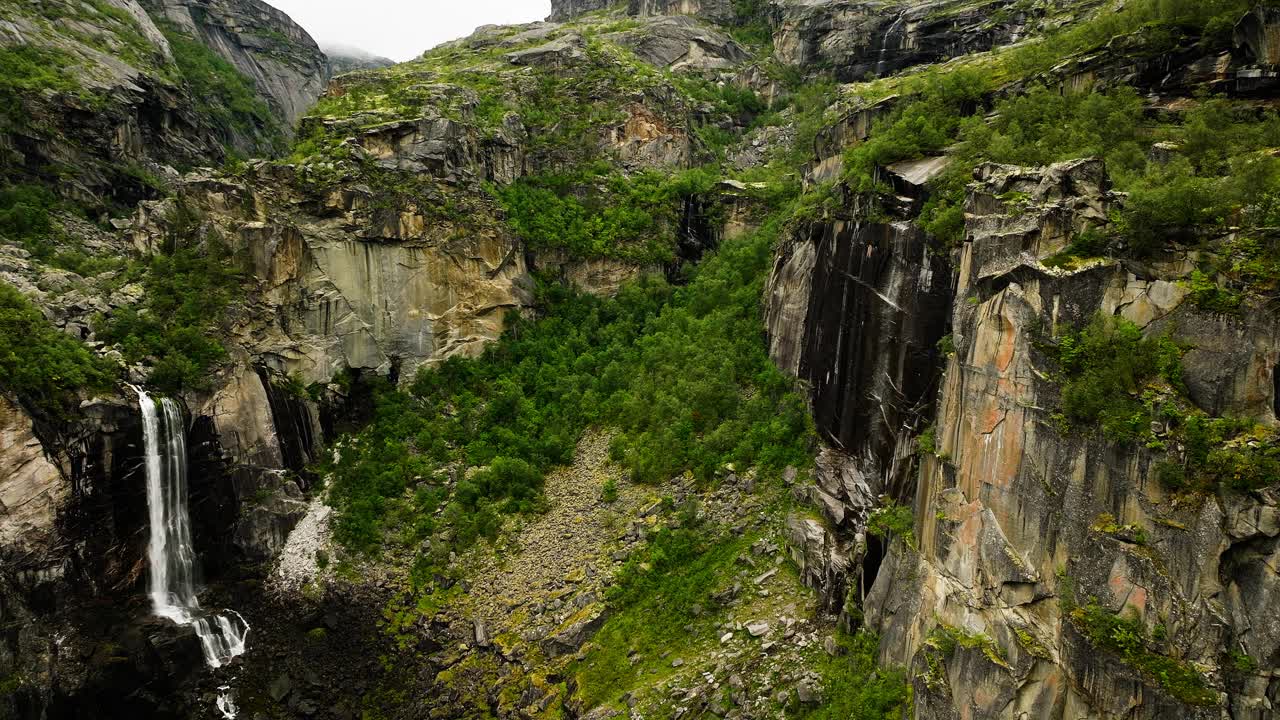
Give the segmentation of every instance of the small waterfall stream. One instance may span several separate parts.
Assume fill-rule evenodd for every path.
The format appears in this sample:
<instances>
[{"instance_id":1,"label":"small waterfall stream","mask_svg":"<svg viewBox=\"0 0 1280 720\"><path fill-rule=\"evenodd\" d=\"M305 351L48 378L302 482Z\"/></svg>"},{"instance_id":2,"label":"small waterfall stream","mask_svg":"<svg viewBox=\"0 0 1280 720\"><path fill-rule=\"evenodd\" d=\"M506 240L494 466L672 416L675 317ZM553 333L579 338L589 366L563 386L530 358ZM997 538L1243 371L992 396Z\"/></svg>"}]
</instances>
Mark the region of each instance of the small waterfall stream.
<instances>
[{"instance_id":1,"label":"small waterfall stream","mask_svg":"<svg viewBox=\"0 0 1280 720\"><path fill-rule=\"evenodd\" d=\"M889 43L898 40L895 36L906 20L906 13L902 12L894 21L887 30L880 42L881 44L876 70L877 77L885 77L885 71L887 68L887 55L890 48ZM897 50L901 49L901 43L899 40L893 49Z\"/></svg>"},{"instance_id":2,"label":"small waterfall stream","mask_svg":"<svg viewBox=\"0 0 1280 720\"><path fill-rule=\"evenodd\" d=\"M200 641L206 663L210 668L221 668L245 652L249 626L242 616L232 610L212 614L202 610L196 596L197 567L188 508L186 442L183 415L177 403L167 397L157 401L140 388L134 388L138 395L143 418L145 463L150 530L148 552L150 569L149 590L154 614L179 624L192 626ZM226 718L234 718L236 714L235 700L227 685L220 689L217 706Z\"/></svg>"}]
</instances>

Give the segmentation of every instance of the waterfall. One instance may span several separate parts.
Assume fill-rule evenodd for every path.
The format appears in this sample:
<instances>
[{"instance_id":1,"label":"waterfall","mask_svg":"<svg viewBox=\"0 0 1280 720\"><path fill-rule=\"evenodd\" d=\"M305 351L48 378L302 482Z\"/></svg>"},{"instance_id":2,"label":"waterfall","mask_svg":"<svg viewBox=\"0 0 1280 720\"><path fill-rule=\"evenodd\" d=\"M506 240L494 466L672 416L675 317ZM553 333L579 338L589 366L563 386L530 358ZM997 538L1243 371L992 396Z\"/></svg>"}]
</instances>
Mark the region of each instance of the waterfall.
<instances>
[{"instance_id":1,"label":"waterfall","mask_svg":"<svg viewBox=\"0 0 1280 720\"><path fill-rule=\"evenodd\" d=\"M244 653L249 626L242 616L232 610L216 613L202 612L196 596L197 566L191 532L188 508L186 442L183 416L177 403L168 398L161 398L158 403L142 390L136 388L143 417L145 468L150 528L148 551L150 569L149 590L154 614L179 624L192 626L200 641L206 665L215 669L228 664L235 657ZM235 711L231 696L224 691L217 702L225 717L235 717Z\"/></svg>"},{"instance_id":2,"label":"waterfall","mask_svg":"<svg viewBox=\"0 0 1280 720\"><path fill-rule=\"evenodd\" d=\"M876 73L877 77L884 77L887 64L886 58L889 48L889 43L893 38L894 35L906 20L906 13L902 12L890 26L881 40L881 47L879 51L879 57L876 68ZM894 49L901 49L901 43Z\"/></svg>"}]
</instances>

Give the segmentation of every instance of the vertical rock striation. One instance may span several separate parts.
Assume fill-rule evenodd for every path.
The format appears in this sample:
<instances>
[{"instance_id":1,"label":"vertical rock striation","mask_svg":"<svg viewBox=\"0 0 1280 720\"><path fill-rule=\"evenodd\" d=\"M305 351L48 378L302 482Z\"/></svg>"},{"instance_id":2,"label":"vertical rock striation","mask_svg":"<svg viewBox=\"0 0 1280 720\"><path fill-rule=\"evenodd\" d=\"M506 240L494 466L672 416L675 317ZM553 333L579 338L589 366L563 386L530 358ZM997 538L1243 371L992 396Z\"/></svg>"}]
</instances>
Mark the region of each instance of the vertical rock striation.
<instances>
[{"instance_id":1,"label":"vertical rock striation","mask_svg":"<svg viewBox=\"0 0 1280 720\"><path fill-rule=\"evenodd\" d=\"M954 305L954 345L938 400L937 454L925 458L915 499L919 551L897 544L866 602L867 624L882 633L884 660L910 665L915 671L917 717L1192 717L1267 718L1276 690L1265 671L1241 678L1223 664L1228 651L1272 659L1279 648L1273 620L1261 609L1280 586L1267 566L1276 551L1276 496L1266 492L1176 502L1154 477L1155 455L1144 448L1116 445L1094 435L1064 435L1052 417L1058 391L1039 341L1051 329L1081 326L1097 313L1122 316L1153 333L1168 331L1198 346L1187 355L1186 385L1214 387L1221 404L1246 417L1274 422L1268 364L1280 351L1280 325L1272 315L1243 319L1211 318L1184 301L1187 291L1165 278L1184 258L1138 268L1123 261L1094 262L1074 271L1051 270L1040 262L1063 248L1072 235L1105 222L1113 198L1101 162L1084 160L1038 169L982 166L968 196L966 232ZM1210 688L1233 685L1230 706L1188 693L1188 682L1156 676L1097 645L1083 616L1068 611L1093 600L1106 612L1137 617L1148 632L1164 632L1172 640L1174 661L1203 675ZM986 637L980 646L942 657L930 637L940 631ZM1196 341L1224 335L1252 339L1229 347ZM1213 353L1211 362L1196 361L1197 353Z\"/></svg>"},{"instance_id":2,"label":"vertical rock striation","mask_svg":"<svg viewBox=\"0 0 1280 720\"><path fill-rule=\"evenodd\" d=\"M331 71L325 56L310 35L286 14L260 0L141 0L150 12L196 38L250 79L283 121L289 132L325 89Z\"/></svg>"},{"instance_id":3,"label":"vertical rock striation","mask_svg":"<svg viewBox=\"0 0 1280 720\"><path fill-rule=\"evenodd\" d=\"M816 424L826 444L815 473L816 485L803 490L822 513L824 523L791 519L792 541L800 540L799 563L832 608L840 608L850 584L847 573L871 569L870 575L862 575L864 592L873 579L882 549L876 545L868 563L861 563L869 547L863 527L880 494L903 500L913 491L915 466L913 437L920 431L930 406L937 381L938 343L948 327L952 277L944 256L932 251L925 235L907 221L868 222L830 219L802 223L780 246L766 289L765 311L771 356L777 365L807 383ZM850 548L854 557L840 559L828 550L841 547ZM815 568L810 558L821 560Z\"/></svg>"}]
</instances>

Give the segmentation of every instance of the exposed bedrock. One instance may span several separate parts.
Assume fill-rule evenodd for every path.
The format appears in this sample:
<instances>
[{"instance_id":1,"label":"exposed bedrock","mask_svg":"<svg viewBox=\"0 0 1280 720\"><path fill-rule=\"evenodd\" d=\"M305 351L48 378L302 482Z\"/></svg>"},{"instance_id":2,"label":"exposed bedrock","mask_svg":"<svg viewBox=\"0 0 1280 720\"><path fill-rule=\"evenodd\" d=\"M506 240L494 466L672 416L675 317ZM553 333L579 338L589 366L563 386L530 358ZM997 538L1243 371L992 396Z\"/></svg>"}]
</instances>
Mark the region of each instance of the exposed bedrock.
<instances>
[{"instance_id":1,"label":"exposed bedrock","mask_svg":"<svg viewBox=\"0 0 1280 720\"><path fill-rule=\"evenodd\" d=\"M867 623L883 635L882 659L914 668L918 718L1074 717L1125 718L1270 718L1278 687L1269 675L1279 648L1272 601L1280 582L1269 568L1276 551L1278 498L1269 491L1176 503L1152 473L1156 455L1143 448L1110 444L1095 435L1064 435L1051 416L1058 406L1058 389L1038 338L1052 328L1080 326L1098 313L1121 316L1156 334L1167 331L1192 346L1185 358L1185 383L1198 403L1264 422L1275 422L1273 364L1280 355L1280 321L1264 312L1241 318L1207 315L1185 300L1187 291L1172 281L1187 269L1179 253L1139 266L1122 261L1094 262L1074 271L1049 270L1040 261L1065 247L1072 234L1105 222L1113 198L1101 162L1085 160L1039 169L982 166L968 196L966 233L952 313L954 346L938 398L936 454L924 458L915 499L918 552L896 543L865 604ZM1095 644L1078 618L1064 610L1063 597L1082 604L1094 598L1106 611L1137 616L1149 632L1164 632L1171 641L1171 657L1198 672L1215 688L1232 687L1230 704L1187 705L1175 684L1154 677ZM990 638L944 658L927 638L940 628ZM1262 670L1238 672L1226 667L1228 650L1259 657Z\"/></svg>"},{"instance_id":2,"label":"exposed bedrock","mask_svg":"<svg viewBox=\"0 0 1280 720\"><path fill-rule=\"evenodd\" d=\"M870 76L882 77L915 65L936 62L1010 43L1025 31L1026 23L1034 17L1031 12L1008 0L980 0L969 4L934 0L914 0L903 3L839 0L777 0L771 4L776 58L785 63L800 66L822 63L832 68L840 82L862 81Z\"/></svg>"},{"instance_id":3,"label":"exposed bedrock","mask_svg":"<svg viewBox=\"0 0 1280 720\"><path fill-rule=\"evenodd\" d=\"M327 61L313 40L283 13L258 0L108 0L92 4L66 0L49 0L43 3L10 3L0 30L0 49L27 48L61 60L71 90L26 93L21 99L18 112L0 128L0 158L7 181L48 181L64 197L89 206L128 207L156 193L141 169L167 183L177 177L172 168L221 163L229 149L247 156L272 152L280 131L290 135L297 119L317 100L328 79ZM218 119L214 113L229 115L243 110L223 106L219 97L195 97L162 27L184 32L245 74L274 117L243 118L233 124Z\"/></svg>"},{"instance_id":4,"label":"exposed bedrock","mask_svg":"<svg viewBox=\"0 0 1280 720\"><path fill-rule=\"evenodd\" d=\"M142 5L159 17L201 40L204 44L250 79L283 121L286 132L291 132L298 119L312 106L323 91L329 79L329 67L324 54L308 33L285 13L260 0L141 0Z\"/></svg>"},{"instance_id":5,"label":"exposed bedrock","mask_svg":"<svg viewBox=\"0 0 1280 720\"><path fill-rule=\"evenodd\" d=\"M906 220L870 224L829 218L802 224L780 244L766 289L766 316L770 353L776 364L807 383L816 424L825 442L811 486L796 490L821 511L821 520L794 516L788 525L794 556L807 583L819 590L829 608L840 609L849 590L864 593L874 579L883 550L877 538L867 538L864 525L883 494L898 499L909 499L915 479L914 437L926 421L936 387L940 353L938 343L948 330L952 281L945 257L931 250L926 236Z\"/></svg>"},{"instance_id":6,"label":"exposed bedrock","mask_svg":"<svg viewBox=\"0 0 1280 720\"><path fill-rule=\"evenodd\" d=\"M944 334L949 320L950 276L945 257L930 250L925 235L908 222L864 223L835 220L810 224L780 250L769 287L768 323L772 355L777 363L811 385L815 421L830 443L856 455L879 455L892 446L905 421L922 402L927 402L938 353L936 345Z\"/></svg>"}]
</instances>

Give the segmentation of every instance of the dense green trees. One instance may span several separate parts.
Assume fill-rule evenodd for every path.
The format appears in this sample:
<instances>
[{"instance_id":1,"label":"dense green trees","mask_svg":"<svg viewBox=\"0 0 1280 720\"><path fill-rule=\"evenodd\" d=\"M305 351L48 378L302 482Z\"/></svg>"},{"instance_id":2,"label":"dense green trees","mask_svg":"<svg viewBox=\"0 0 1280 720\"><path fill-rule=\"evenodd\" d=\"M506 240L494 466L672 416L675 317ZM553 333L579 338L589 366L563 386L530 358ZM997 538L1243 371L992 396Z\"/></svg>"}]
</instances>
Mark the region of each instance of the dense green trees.
<instances>
[{"instance_id":1,"label":"dense green trees","mask_svg":"<svg viewBox=\"0 0 1280 720\"><path fill-rule=\"evenodd\" d=\"M212 236L201 245L196 236L199 219L179 205L172 222L168 248L130 266L125 273L130 279L142 281L145 293L139 305L116 309L109 318L100 319L96 328L100 340L119 345L127 361L149 363L153 368L149 384L168 392L210 388L213 371L225 357L225 349L216 338L221 327L225 311L242 279L240 268L228 249Z\"/></svg>"},{"instance_id":2,"label":"dense green trees","mask_svg":"<svg viewBox=\"0 0 1280 720\"><path fill-rule=\"evenodd\" d=\"M1136 325L1122 318L1098 315L1080 331L1066 333L1058 340L1058 359L1065 376L1062 392L1063 411L1068 420L1081 427L1099 427L1106 437L1117 442L1132 442L1145 437L1150 431L1153 411L1143 403L1142 394L1151 383L1161 383L1176 389L1181 383L1181 349L1167 337L1146 338Z\"/></svg>"},{"instance_id":3,"label":"dense green trees","mask_svg":"<svg viewBox=\"0 0 1280 720\"><path fill-rule=\"evenodd\" d=\"M29 251L38 257L49 254L51 236L55 230L52 214L60 203L50 190L39 185L17 184L0 188L0 237L19 242Z\"/></svg>"},{"instance_id":4,"label":"dense green trees","mask_svg":"<svg viewBox=\"0 0 1280 720\"><path fill-rule=\"evenodd\" d=\"M0 390L13 394L29 409L47 419L64 419L77 411L80 390L101 391L110 388L114 377L110 364L96 357L77 340L58 330L19 292L8 284L0 283Z\"/></svg>"},{"instance_id":5,"label":"dense green trees","mask_svg":"<svg viewBox=\"0 0 1280 720\"><path fill-rule=\"evenodd\" d=\"M650 263L668 262L674 259L680 212L685 199L709 190L719 178L714 172L699 168L668 175L651 170L637 173L629 177L615 171L607 163L592 163L567 173L549 173L525 178L506 186L491 188L504 209L508 222L529 247L536 249L563 249L575 257L615 257Z\"/></svg>"},{"instance_id":6,"label":"dense green trees","mask_svg":"<svg viewBox=\"0 0 1280 720\"><path fill-rule=\"evenodd\" d=\"M992 88L989 74L979 69L961 68L949 73L932 73L926 76L919 95L899 105L885 118L877 122L873 132L866 141L852 146L844 154L844 180L855 192L869 192L885 188L879 177L878 169L896 162L940 151L953 142L965 119L973 114L979 103Z\"/></svg>"},{"instance_id":7,"label":"dense green trees","mask_svg":"<svg viewBox=\"0 0 1280 720\"><path fill-rule=\"evenodd\" d=\"M409 543L435 534L441 508L455 545L497 532L499 512L535 508L543 472L555 464L568 463L583 428L596 425L618 430L610 452L641 482L655 482L687 470L708 481L727 463L773 470L806 463L812 432L804 402L768 360L761 332L760 299L779 220L751 237L729 243L695 270L687 286L676 288L653 276L628 285L613 299L600 299L557 285L543 285L539 291L541 317L535 321L513 315L507 333L478 360L451 359L438 368L420 371L408 392L380 389L375 420L367 429L342 441L330 497L339 509L338 538L352 546L372 552L390 529ZM458 473L456 486L448 492L449 472Z\"/></svg>"}]
</instances>

